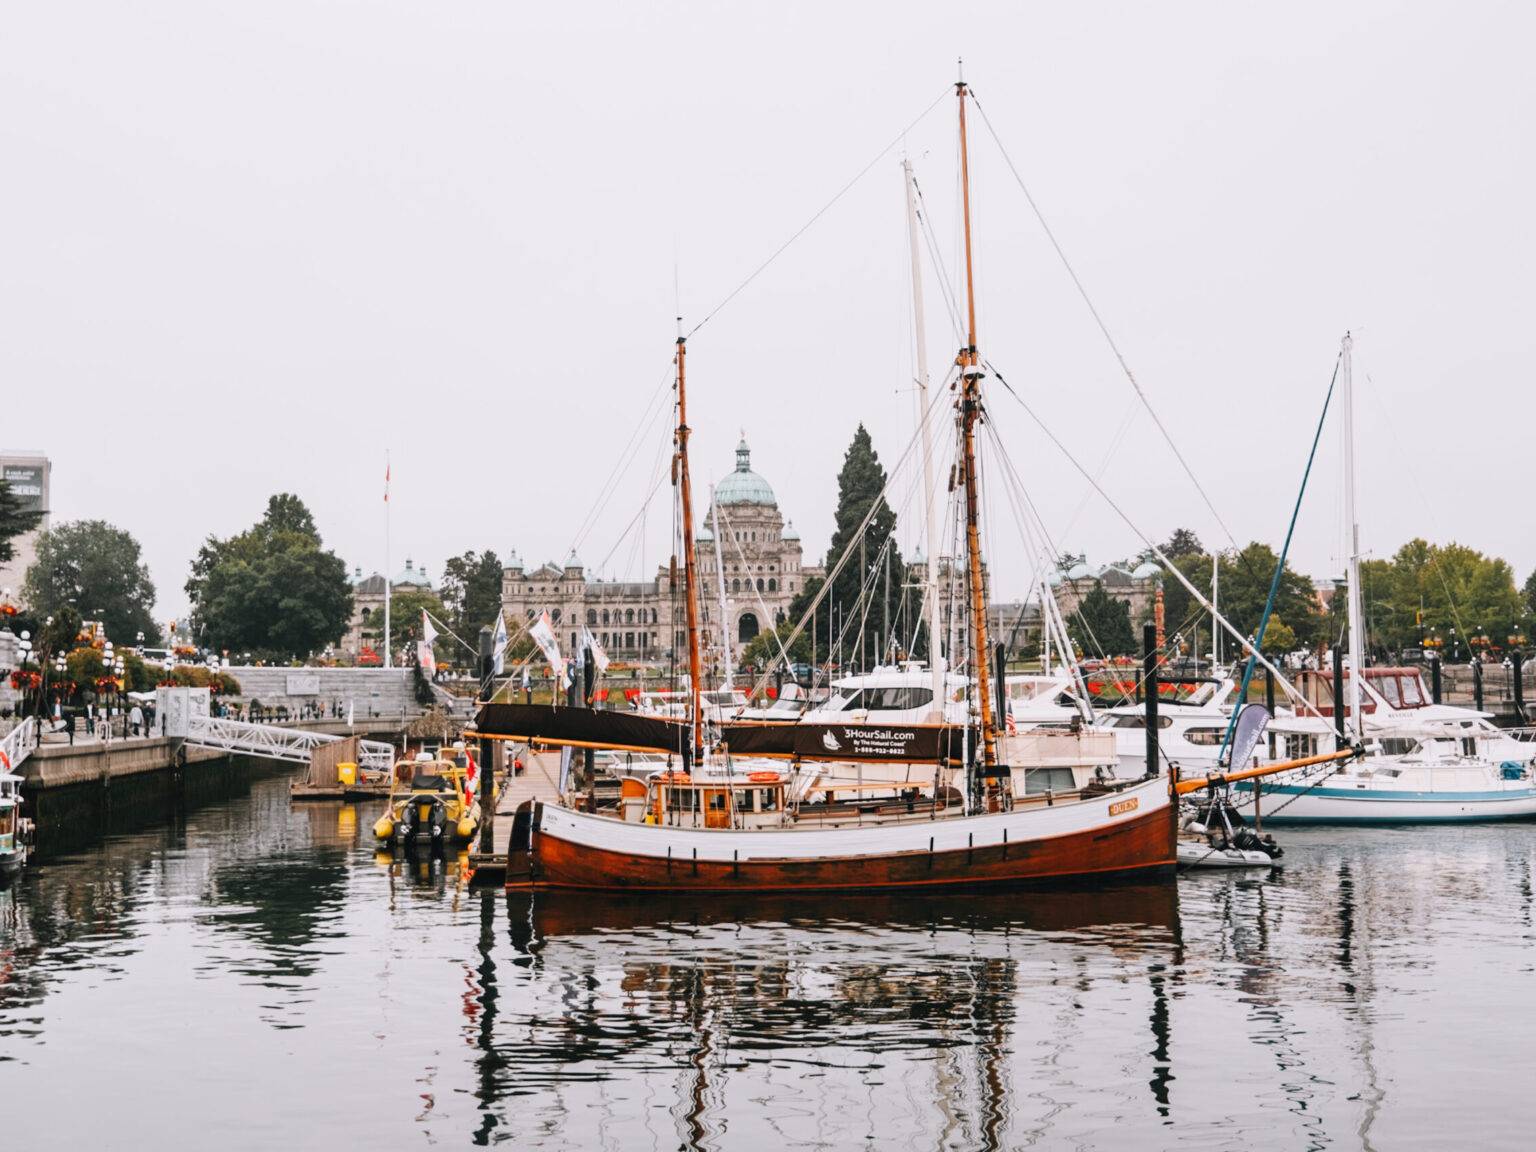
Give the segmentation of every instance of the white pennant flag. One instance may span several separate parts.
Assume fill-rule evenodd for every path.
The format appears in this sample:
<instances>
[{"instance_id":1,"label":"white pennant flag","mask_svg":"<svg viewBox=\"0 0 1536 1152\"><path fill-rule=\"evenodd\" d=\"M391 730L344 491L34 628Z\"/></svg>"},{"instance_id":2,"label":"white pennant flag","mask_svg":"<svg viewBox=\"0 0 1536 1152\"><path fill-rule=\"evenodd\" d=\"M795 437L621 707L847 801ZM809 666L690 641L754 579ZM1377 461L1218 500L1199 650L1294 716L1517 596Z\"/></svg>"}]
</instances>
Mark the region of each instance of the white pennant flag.
<instances>
[{"instance_id":1,"label":"white pennant flag","mask_svg":"<svg viewBox=\"0 0 1536 1152\"><path fill-rule=\"evenodd\" d=\"M433 625L426 609L422 609L422 628L423 642L429 646L434 645L440 634Z\"/></svg>"},{"instance_id":2,"label":"white pennant flag","mask_svg":"<svg viewBox=\"0 0 1536 1152\"><path fill-rule=\"evenodd\" d=\"M503 614L498 612L496 623L492 639L492 645L494 657L493 670L494 675L502 675L504 671L505 650L508 643L508 635Z\"/></svg>"},{"instance_id":3,"label":"white pennant flag","mask_svg":"<svg viewBox=\"0 0 1536 1152\"><path fill-rule=\"evenodd\" d=\"M421 669L429 674L435 672L436 664L431 642L427 640L417 641L417 662Z\"/></svg>"},{"instance_id":4,"label":"white pennant flag","mask_svg":"<svg viewBox=\"0 0 1536 1152\"><path fill-rule=\"evenodd\" d=\"M610 662L605 651L591 631L584 628L583 637L586 647L592 653L595 670L598 676L602 676Z\"/></svg>"},{"instance_id":5,"label":"white pennant flag","mask_svg":"<svg viewBox=\"0 0 1536 1152\"><path fill-rule=\"evenodd\" d=\"M565 662L560 651L547 610L528 631L531 636L549 662L556 679L564 680Z\"/></svg>"}]
</instances>

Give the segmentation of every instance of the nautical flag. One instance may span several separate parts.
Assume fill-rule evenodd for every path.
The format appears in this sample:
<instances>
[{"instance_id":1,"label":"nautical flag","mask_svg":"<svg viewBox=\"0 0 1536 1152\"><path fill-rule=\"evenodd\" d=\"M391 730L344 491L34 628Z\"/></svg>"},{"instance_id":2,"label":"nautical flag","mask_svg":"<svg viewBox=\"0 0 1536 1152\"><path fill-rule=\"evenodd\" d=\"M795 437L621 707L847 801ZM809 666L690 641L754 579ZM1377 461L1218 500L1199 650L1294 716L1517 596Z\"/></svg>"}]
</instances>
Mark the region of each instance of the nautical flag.
<instances>
[{"instance_id":1,"label":"nautical flag","mask_svg":"<svg viewBox=\"0 0 1536 1152\"><path fill-rule=\"evenodd\" d=\"M590 630L584 628L583 635L584 642L588 650L592 653L595 670L598 676L602 676L609 664L609 660L604 649Z\"/></svg>"},{"instance_id":2,"label":"nautical flag","mask_svg":"<svg viewBox=\"0 0 1536 1152\"><path fill-rule=\"evenodd\" d=\"M504 673L505 652L508 642L508 635L503 614L498 612L496 623L492 639L492 645L494 657L493 674L500 675Z\"/></svg>"},{"instance_id":3,"label":"nautical flag","mask_svg":"<svg viewBox=\"0 0 1536 1152\"><path fill-rule=\"evenodd\" d=\"M388 454L386 456L386 472L383 502L389 503L390 472L390 464Z\"/></svg>"},{"instance_id":4,"label":"nautical flag","mask_svg":"<svg viewBox=\"0 0 1536 1152\"><path fill-rule=\"evenodd\" d=\"M424 672L430 673L434 672L436 667L432 644L426 640L417 641L417 663Z\"/></svg>"},{"instance_id":5,"label":"nautical flag","mask_svg":"<svg viewBox=\"0 0 1536 1152\"><path fill-rule=\"evenodd\" d=\"M561 655L548 612L542 613L533 627L529 629L529 633L549 662L555 676L563 680L565 668L565 662Z\"/></svg>"},{"instance_id":6,"label":"nautical flag","mask_svg":"<svg viewBox=\"0 0 1536 1152\"><path fill-rule=\"evenodd\" d=\"M439 635L437 629L432 625L430 617L426 609L422 609L422 625L423 641L429 645L434 645Z\"/></svg>"},{"instance_id":7,"label":"nautical flag","mask_svg":"<svg viewBox=\"0 0 1536 1152\"><path fill-rule=\"evenodd\" d=\"M1007 703L1005 719L1006 719L1006 734L1009 736L1017 736L1017 727L1011 699Z\"/></svg>"}]
</instances>

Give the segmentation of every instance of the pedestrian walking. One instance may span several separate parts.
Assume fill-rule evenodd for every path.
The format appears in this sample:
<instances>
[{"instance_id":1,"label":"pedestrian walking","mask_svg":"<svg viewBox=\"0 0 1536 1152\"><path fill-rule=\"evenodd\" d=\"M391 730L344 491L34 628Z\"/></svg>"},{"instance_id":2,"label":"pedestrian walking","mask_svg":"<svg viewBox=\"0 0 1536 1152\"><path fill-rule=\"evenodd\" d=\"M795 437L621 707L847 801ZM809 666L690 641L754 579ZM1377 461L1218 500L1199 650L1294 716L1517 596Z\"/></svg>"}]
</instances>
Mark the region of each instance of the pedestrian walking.
<instances>
[{"instance_id":1,"label":"pedestrian walking","mask_svg":"<svg viewBox=\"0 0 1536 1152\"><path fill-rule=\"evenodd\" d=\"M137 737L141 735L144 721L144 715L140 706L136 702L129 713L129 722L133 736Z\"/></svg>"}]
</instances>

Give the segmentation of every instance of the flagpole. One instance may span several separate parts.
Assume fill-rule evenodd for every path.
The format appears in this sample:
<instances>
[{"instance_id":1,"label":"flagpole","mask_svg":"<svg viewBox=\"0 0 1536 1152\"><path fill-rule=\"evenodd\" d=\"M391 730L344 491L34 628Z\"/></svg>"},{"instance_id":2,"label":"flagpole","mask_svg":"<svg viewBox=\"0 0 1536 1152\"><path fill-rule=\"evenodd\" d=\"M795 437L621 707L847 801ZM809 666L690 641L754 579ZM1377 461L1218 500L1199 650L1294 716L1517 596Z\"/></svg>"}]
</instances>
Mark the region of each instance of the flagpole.
<instances>
[{"instance_id":1,"label":"flagpole","mask_svg":"<svg viewBox=\"0 0 1536 1152\"><path fill-rule=\"evenodd\" d=\"M386 549L384 578L385 582L385 608L383 665L386 669L392 666L391 645L391 580L388 574L390 570L390 503L389 499L390 467L389 453L386 449L386 481L384 497L386 516Z\"/></svg>"}]
</instances>

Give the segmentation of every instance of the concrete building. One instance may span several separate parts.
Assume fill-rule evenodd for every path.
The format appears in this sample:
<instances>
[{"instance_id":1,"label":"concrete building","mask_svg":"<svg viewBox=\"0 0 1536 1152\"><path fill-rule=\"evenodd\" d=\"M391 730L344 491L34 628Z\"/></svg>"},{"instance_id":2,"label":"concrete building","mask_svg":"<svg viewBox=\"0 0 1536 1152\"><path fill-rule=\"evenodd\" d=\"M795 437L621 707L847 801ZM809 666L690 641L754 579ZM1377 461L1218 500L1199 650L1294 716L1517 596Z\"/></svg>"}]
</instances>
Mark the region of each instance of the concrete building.
<instances>
[{"instance_id":1,"label":"concrete building","mask_svg":"<svg viewBox=\"0 0 1536 1152\"><path fill-rule=\"evenodd\" d=\"M750 449L744 437L736 449L736 468L716 485L695 535L697 571L706 646L705 666L721 666L720 577L725 581L725 626L735 650L785 618L790 604L806 580L821 574L819 567L803 565L801 541L791 522L785 522L770 483L751 469ZM564 653L578 652L582 626L590 628L611 659L629 662L663 663L686 651L686 623L682 569L661 566L652 580L612 581L591 578L576 555L528 569L514 550L503 575L502 606L509 622L530 623L547 610Z\"/></svg>"},{"instance_id":2,"label":"concrete building","mask_svg":"<svg viewBox=\"0 0 1536 1152\"><path fill-rule=\"evenodd\" d=\"M9 563L0 564L0 602L9 599L18 604L22 604L22 585L27 570L35 559L36 536L50 526L51 490L51 461L40 452L0 452L0 473L25 511L42 511L43 517L37 529L12 540L13 558ZM4 589L10 589L10 597L6 596Z\"/></svg>"}]
</instances>

